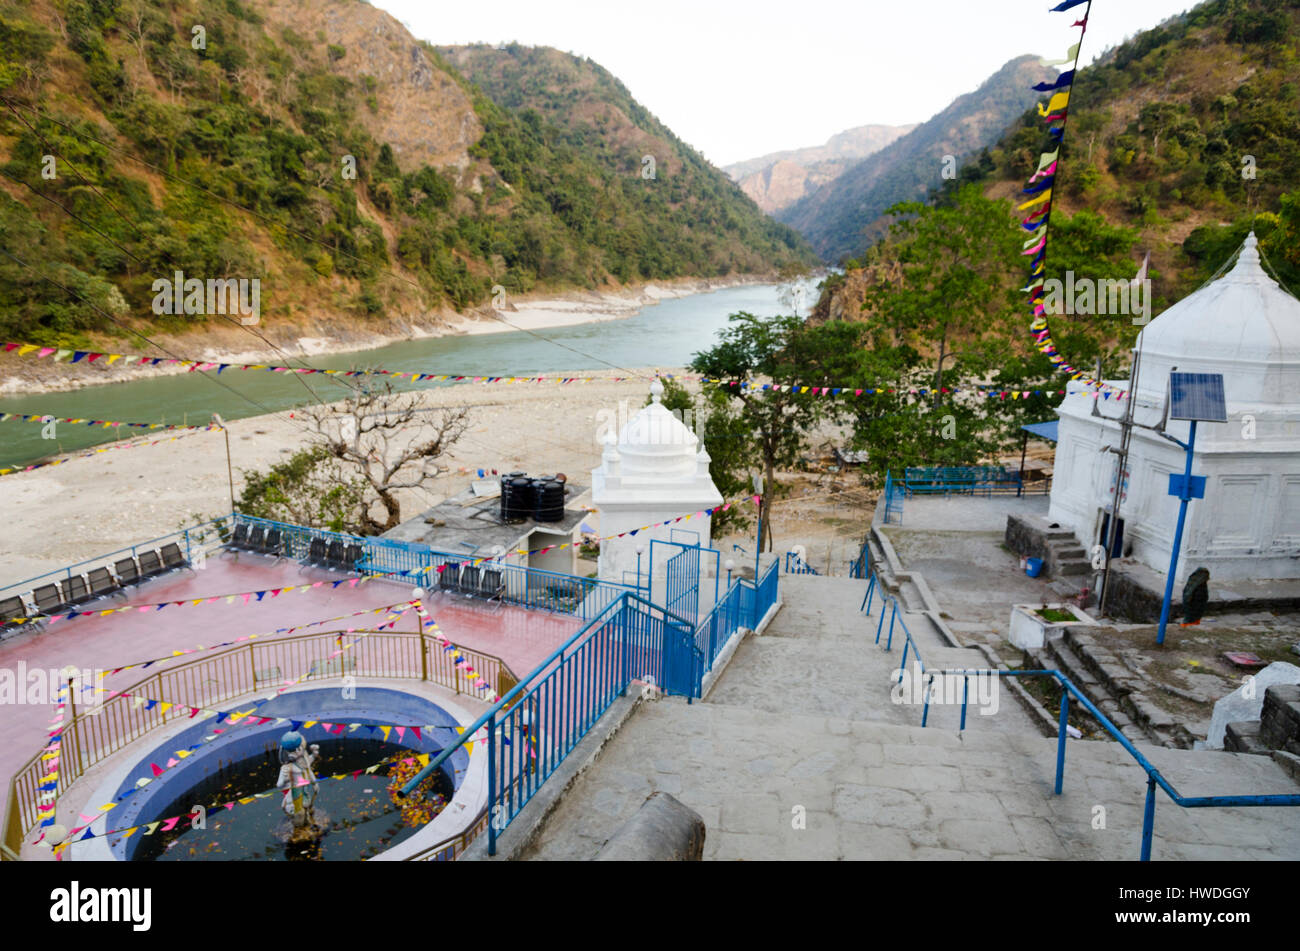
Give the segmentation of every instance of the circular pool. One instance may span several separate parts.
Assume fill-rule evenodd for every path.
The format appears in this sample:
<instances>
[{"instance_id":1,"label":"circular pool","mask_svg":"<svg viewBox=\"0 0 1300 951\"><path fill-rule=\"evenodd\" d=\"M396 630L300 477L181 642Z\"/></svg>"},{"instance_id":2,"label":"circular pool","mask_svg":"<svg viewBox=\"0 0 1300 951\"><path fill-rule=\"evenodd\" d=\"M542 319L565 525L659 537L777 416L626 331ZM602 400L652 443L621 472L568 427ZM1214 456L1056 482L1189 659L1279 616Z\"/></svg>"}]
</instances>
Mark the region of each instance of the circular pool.
<instances>
[{"instance_id":1,"label":"circular pool","mask_svg":"<svg viewBox=\"0 0 1300 951\"><path fill-rule=\"evenodd\" d=\"M421 788L421 795L399 804L390 794L390 772L403 762L409 776L417 766L412 757L435 756L457 739L465 721L427 698L387 688L355 687L347 694L335 687L292 691L256 707L256 716L275 718L266 724L247 726L209 719L172 733L122 769L96 793L95 803L120 802L105 816L109 830L138 829L131 836L109 833L95 851L79 857L126 860L357 860L417 851L458 833L482 807L474 801L480 782L465 783L471 760L466 748L458 749ZM282 791L275 786L280 770L279 740L292 729L320 748L315 770L319 782L314 809L317 831L308 842L291 841L291 821L282 808ZM255 709L250 701L226 707L233 712Z\"/></svg>"}]
</instances>

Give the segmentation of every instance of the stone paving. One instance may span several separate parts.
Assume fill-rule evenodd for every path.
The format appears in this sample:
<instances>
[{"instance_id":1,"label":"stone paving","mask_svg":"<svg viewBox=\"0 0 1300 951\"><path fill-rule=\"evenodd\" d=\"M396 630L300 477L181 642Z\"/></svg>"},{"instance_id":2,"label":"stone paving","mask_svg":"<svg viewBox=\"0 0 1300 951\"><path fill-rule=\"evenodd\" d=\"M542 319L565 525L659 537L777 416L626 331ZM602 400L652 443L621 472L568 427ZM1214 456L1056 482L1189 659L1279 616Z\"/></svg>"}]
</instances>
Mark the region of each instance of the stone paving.
<instances>
[{"instance_id":1,"label":"stone paving","mask_svg":"<svg viewBox=\"0 0 1300 951\"><path fill-rule=\"evenodd\" d=\"M586 774L562 800L527 859L588 860L655 789L668 792L699 813L706 823L705 859L734 860L871 859L1134 859L1138 858L1146 775L1117 744L1080 741L1069 744L1063 796L1054 796L1055 740L1036 736L952 731L757 711L732 706L661 701L639 709ZM1300 822L1295 809L1180 809L1158 792L1153 859L1300 859ZM1296 792L1296 785L1266 757L1153 749L1145 751L1186 795L1225 792ZM1093 828L1098 806L1104 808L1104 828ZM805 828L794 827L801 808Z\"/></svg>"},{"instance_id":2,"label":"stone paving","mask_svg":"<svg viewBox=\"0 0 1300 951\"><path fill-rule=\"evenodd\" d=\"M707 827L705 858L741 860L838 859L1137 859L1139 852L1146 775L1117 743L1069 741L1064 795L1053 795L1056 741L1037 734L1023 709L1007 694L995 717L973 715L961 734L953 708L933 709L929 728L919 728L920 708L889 701L888 672L901 660L897 631L893 653L882 653L873 645L877 618L859 615L863 581L789 575L782 578L784 606L765 635L744 642L707 702L688 705L676 699L643 704L564 797L525 859L588 859L655 789L670 793L702 815ZM1154 859L1300 859L1300 808L1181 809L1158 792ZM1140 747L1185 796L1236 793L1296 793L1300 787L1267 757Z\"/></svg>"}]
</instances>

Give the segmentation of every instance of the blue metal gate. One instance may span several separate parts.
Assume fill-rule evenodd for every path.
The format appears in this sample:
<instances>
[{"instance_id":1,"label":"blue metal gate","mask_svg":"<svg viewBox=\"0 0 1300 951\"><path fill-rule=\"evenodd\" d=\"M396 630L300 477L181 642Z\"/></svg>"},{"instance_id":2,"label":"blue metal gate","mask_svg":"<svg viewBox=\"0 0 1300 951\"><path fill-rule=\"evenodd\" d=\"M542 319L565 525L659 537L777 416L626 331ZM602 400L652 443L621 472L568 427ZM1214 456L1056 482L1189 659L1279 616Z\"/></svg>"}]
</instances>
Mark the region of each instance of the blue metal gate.
<instances>
[{"instance_id":1,"label":"blue metal gate","mask_svg":"<svg viewBox=\"0 0 1300 951\"><path fill-rule=\"evenodd\" d=\"M667 561L667 589L665 607L695 623L698 619L700 564L700 549L696 547L687 547Z\"/></svg>"}]
</instances>

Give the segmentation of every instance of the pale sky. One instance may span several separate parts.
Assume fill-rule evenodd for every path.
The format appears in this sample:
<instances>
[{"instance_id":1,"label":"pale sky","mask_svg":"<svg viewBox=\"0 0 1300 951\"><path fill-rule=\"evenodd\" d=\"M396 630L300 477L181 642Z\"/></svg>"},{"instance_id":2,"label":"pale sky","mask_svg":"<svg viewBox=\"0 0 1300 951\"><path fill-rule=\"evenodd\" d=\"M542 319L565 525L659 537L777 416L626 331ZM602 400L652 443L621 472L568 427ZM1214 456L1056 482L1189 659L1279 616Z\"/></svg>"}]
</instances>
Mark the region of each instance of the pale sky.
<instances>
[{"instance_id":1,"label":"pale sky","mask_svg":"<svg viewBox=\"0 0 1300 951\"><path fill-rule=\"evenodd\" d=\"M672 0L474 0L452 3L423 0L370 0L408 26L416 36L439 45L511 42L551 46L593 59L616 75L638 100L681 138L718 166L784 149L816 145L845 128L874 123L896 125L925 121L958 96L972 90L1009 59L1028 53L1059 60L1079 34L1071 26L1086 6L1063 13L1048 12L1059 0ZM1196 5L1195 0L1096 0L1082 50L1085 61L1134 34Z\"/></svg>"}]
</instances>

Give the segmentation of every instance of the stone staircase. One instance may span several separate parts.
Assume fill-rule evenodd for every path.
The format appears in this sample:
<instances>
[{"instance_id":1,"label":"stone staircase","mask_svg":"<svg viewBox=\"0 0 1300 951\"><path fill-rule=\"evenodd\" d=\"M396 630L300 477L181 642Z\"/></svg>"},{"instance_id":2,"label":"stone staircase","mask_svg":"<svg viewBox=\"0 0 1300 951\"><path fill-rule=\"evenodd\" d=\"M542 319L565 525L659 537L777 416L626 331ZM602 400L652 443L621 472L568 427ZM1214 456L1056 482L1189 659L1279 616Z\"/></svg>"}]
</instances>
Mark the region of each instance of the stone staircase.
<instances>
[{"instance_id":1,"label":"stone staircase","mask_svg":"<svg viewBox=\"0 0 1300 951\"><path fill-rule=\"evenodd\" d=\"M1133 741L1145 741L1172 748L1191 749L1196 738L1160 706L1151 702L1144 693L1148 685L1082 628L1066 628L1063 633L1048 639L1042 651L1031 652L1036 665L1061 671L1096 705L1127 738Z\"/></svg>"},{"instance_id":2,"label":"stone staircase","mask_svg":"<svg viewBox=\"0 0 1300 951\"><path fill-rule=\"evenodd\" d=\"M740 860L841 859L974 859L1007 858L1134 860L1138 856L1146 775L1116 742L1068 741L1064 795L1053 795L1056 740L1042 736L1027 711L1008 700L990 717L972 710L965 731L957 731L958 709L932 705L929 726L921 729L919 704L890 701L889 676L902 660L898 631L891 653L875 646L881 600L869 617L858 613L866 582L841 578L782 576L782 608L764 634L743 641L706 701L644 700L558 804L522 858L589 860L654 790L670 793L705 818L705 858ZM1160 794L1153 856L1158 859L1300 858L1300 809L1179 809ZM1145 743L1138 746L1184 794L1296 793L1296 782L1271 759L1238 754L1158 748ZM943 630L913 631L936 653L966 650L941 645ZM1097 806L1103 807L1105 828L1096 828Z\"/></svg>"}]
</instances>

